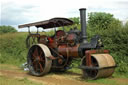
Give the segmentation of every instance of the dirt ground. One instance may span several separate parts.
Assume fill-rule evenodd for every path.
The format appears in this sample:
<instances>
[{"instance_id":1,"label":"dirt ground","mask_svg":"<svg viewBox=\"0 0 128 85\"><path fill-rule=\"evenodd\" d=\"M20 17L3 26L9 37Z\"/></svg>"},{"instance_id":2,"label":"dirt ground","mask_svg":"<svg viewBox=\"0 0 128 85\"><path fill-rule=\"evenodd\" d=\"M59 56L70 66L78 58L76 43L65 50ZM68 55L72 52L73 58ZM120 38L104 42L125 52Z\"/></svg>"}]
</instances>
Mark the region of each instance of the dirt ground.
<instances>
[{"instance_id":1,"label":"dirt ground","mask_svg":"<svg viewBox=\"0 0 128 85\"><path fill-rule=\"evenodd\" d=\"M81 74L73 73L61 73L63 74L59 73L51 73L41 77L30 76L32 75L28 74L29 73L22 70L22 69L15 66L9 65L5 65L1 64L3 65L0 64L0 75L8 77L22 79L22 78L26 78L32 81L41 83L45 85L106 85L106 84L102 83L104 84L100 83L92 82L87 82L81 78ZM128 78L110 78L110 80L118 81L117 82L118 85L123 85L121 84L126 85L128 85ZM108 83L107 85L110 85ZM114 85L116 85L115 83Z\"/></svg>"}]
</instances>

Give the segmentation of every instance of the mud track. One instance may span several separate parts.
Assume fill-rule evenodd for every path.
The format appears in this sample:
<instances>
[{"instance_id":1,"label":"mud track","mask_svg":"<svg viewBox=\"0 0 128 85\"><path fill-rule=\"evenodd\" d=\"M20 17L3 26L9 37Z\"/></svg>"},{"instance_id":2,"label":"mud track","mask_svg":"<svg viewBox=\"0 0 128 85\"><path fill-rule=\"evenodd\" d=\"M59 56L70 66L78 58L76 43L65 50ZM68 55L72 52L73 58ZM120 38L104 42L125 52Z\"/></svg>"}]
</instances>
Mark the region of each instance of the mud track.
<instances>
[{"instance_id":1,"label":"mud track","mask_svg":"<svg viewBox=\"0 0 128 85\"><path fill-rule=\"evenodd\" d=\"M0 65L2 68L0 68L0 75L8 77L22 79L22 78L26 78L32 81L41 83L47 85L104 85L106 84L93 83L87 82L81 78L81 74L73 73L68 72L70 73L50 73L44 76L40 77L31 76L31 75L27 73L29 72L24 72L22 69L15 66L5 65ZM128 79L110 78L117 81L121 83L127 82L128 84ZM119 85L121 85L120 83Z\"/></svg>"}]
</instances>

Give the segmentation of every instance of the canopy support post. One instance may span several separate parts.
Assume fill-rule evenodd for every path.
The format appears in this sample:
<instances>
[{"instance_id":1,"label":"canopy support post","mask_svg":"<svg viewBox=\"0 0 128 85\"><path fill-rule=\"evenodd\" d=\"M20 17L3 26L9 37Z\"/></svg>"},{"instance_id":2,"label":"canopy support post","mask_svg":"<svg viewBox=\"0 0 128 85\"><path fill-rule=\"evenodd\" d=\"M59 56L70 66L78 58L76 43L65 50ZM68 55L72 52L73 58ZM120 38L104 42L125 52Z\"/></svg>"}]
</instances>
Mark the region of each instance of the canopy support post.
<instances>
[{"instance_id":1,"label":"canopy support post","mask_svg":"<svg viewBox=\"0 0 128 85\"><path fill-rule=\"evenodd\" d=\"M31 34L29 25L28 27L28 31L30 35Z\"/></svg>"},{"instance_id":2,"label":"canopy support post","mask_svg":"<svg viewBox=\"0 0 128 85\"><path fill-rule=\"evenodd\" d=\"M38 28L37 26L37 35L39 33Z\"/></svg>"}]
</instances>

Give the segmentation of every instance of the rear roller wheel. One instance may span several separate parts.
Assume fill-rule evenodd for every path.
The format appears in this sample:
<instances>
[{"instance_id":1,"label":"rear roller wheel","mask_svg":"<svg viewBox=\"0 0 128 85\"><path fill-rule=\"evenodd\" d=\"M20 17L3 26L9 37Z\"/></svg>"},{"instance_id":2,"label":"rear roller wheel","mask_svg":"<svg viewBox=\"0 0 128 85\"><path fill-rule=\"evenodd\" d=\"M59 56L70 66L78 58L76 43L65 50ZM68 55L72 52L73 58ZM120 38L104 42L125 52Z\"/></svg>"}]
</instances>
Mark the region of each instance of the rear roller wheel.
<instances>
[{"instance_id":1,"label":"rear roller wheel","mask_svg":"<svg viewBox=\"0 0 128 85\"><path fill-rule=\"evenodd\" d=\"M51 56L50 50L47 48L48 47L42 44L37 44L39 45L34 45L29 49L28 56L28 66L30 73L31 74L35 76L41 76L49 72L51 67L52 62L53 61L47 58L47 57Z\"/></svg>"},{"instance_id":2,"label":"rear roller wheel","mask_svg":"<svg viewBox=\"0 0 128 85\"><path fill-rule=\"evenodd\" d=\"M108 77L112 75L114 71L115 67L114 69L115 63L115 62L112 57L113 56L111 56L108 54L93 54L91 55L91 59L92 65L91 66L92 68L95 67L101 68L105 68L105 69L82 69L83 75L84 78L89 79L95 79L99 78ZM86 59L85 56L82 60L82 65L86 66ZM109 67L113 67L114 68L109 68Z\"/></svg>"}]
</instances>

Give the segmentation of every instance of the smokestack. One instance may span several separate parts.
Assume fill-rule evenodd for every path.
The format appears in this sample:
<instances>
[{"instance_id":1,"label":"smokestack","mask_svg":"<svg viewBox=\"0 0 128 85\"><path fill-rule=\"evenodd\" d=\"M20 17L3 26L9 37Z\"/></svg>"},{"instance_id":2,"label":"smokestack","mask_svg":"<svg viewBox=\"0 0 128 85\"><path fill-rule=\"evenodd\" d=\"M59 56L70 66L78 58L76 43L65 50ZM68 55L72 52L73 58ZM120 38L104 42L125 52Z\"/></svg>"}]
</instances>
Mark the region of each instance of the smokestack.
<instances>
[{"instance_id":1,"label":"smokestack","mask_svg":"<svg viewBox=\"0 0 128 85\"><path fill-rule=\"evenodd\" d=\"M82 37L82 41L83 43L87 43L86 28L86 8L82 8L78 10L80 10L80 15L81 23L81 27Z\"/></svg>"}]
</instances>

